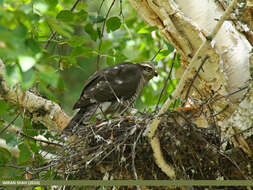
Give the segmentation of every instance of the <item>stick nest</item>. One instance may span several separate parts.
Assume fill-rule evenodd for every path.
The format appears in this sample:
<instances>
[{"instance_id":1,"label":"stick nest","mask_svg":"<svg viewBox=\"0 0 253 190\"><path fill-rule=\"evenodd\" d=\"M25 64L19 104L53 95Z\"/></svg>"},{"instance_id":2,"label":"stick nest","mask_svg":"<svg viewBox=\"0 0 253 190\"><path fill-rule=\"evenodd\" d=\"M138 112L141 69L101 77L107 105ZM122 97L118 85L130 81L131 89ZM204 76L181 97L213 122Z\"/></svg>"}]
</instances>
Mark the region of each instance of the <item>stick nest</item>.
<instances>
[{"instance_id":1,"label":"stick nest","mask_svg":"<svg viewBox=\"0 0 253 190\"><path fill-rule=\"evenodd\" d=\"M153 152L147 138L144 133L147 126L155 115L146 112L145 114L124 116L115 119L105 120L97 120L86 126L80 126L74 130L74 135L68 139L66 146L59 150L57 156L50 164L59 172L73 179L169 179L157 166L153 158ZM207 129L203 129L197 128L195 124L191 123L189 118L194 116L184 111L172 111L163 115L156 135L158 135L165 160L174 167L177 179L251 179L252 175L251 167L253 162L253 159L243 152L240 148L236 147L227 142L227 146L225 148L218 131L214 126ZM247 142L252 148L253 142L251 137Z\"/></svg>"}]
</instances>

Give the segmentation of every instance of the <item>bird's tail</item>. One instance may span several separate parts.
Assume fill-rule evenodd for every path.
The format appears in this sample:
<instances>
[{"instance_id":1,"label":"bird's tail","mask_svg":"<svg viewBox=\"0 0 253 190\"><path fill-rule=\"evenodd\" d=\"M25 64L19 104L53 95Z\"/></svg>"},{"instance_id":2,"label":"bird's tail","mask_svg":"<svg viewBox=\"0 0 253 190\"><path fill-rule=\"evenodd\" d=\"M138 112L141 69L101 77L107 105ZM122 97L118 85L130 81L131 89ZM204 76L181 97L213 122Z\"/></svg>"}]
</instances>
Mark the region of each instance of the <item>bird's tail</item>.
<instances>
[{"instance_id":1,"label":"bird's tail","mask_svg":"<svg viewBox=\"0 0 253 190\"><path fill-rule=\"evenodd\" d=\"M90 121L92 116L93 116L96 111L97 107L96 105L94 105L84 108L80 108L80 109L74 116L70 121L66 127L64 128L63 133L72 134L74 129L77 127L84 125L85 123Z\"/></svg>"}]
</instances>

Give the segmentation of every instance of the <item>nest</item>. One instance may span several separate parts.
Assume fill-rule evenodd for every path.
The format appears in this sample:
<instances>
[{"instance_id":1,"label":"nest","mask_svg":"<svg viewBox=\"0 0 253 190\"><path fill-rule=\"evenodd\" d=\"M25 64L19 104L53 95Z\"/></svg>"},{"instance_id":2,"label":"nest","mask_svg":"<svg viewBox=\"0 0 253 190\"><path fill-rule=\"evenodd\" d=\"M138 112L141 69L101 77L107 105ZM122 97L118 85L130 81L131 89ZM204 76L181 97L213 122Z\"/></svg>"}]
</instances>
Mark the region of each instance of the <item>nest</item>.
<instances>
[{"instance_id":1,"label":"nest","mask_svg":"<svg viewBox=\"0 0 253 190\"><path fill-rule=\"evenodd\" d=\"M148 139L144 134L146 127L156 115L149 113L144 113L140 115L129 115L107 120L101 120L97 119L88 125L76 128L73 135L62 149L58 151L57 157L50 163L56 171L69 179L109 179L143 179L147 180L152 179L169 179L157 165L153 157L153 152L149 143ZM193 115L183 111L170 111L163 114L156 135L159 137L163 154L166 162L173 166L176 174L176 179L197 180L234 179L251 179L252 175L251 168L253 159L246 154L239 148L231 145L228 141L225 150L221 140L220 133L215 126L211 126L207 129L201 129L191 122ZM253 144L252 137L246 141L252 148ZM197 187L193 189L203 189L203 187ZM237 187L234 189L241 189Z\"/></svg>"}]
</instances>

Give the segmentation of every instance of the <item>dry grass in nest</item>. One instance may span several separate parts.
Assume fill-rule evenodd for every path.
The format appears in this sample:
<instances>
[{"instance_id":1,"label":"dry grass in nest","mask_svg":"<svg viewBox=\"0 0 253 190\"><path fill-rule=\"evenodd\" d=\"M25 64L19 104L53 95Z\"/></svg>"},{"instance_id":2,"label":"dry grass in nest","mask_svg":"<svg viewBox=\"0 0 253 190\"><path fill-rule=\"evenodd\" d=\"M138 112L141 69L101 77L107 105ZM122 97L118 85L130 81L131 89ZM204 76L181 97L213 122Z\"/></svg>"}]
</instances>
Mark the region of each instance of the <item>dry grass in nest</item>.
<instances>
[{"instance_id":1,"label":"dry grass in nest","mask_svg":"<svg viewBox=\"0 0 253 190\"><path fill-rule=\"evenodd\" d=\"M143 134L149 123L155 116L149 112L144 114L123 116L114 119L106 120L98 120L86 126L80 126L75 129L75 134L69 139L67 144L58 153L57 157L50 164L59 172L71 179L169 179L157 166L153 158L153 152L147 138ZM229 142L225 150L222 147L223 143L217 128L213 126L207 129L201 129L191 122L193 115L182 111L170 111L163 115L156 135L158 135L165 160L173 166L176 174L176 179L251 179L252 175L251 168L253 159L246 154L239 148L235 148ZM248 140L249 145L252 146L252 138Z\"/></svg>"}]
</instances>

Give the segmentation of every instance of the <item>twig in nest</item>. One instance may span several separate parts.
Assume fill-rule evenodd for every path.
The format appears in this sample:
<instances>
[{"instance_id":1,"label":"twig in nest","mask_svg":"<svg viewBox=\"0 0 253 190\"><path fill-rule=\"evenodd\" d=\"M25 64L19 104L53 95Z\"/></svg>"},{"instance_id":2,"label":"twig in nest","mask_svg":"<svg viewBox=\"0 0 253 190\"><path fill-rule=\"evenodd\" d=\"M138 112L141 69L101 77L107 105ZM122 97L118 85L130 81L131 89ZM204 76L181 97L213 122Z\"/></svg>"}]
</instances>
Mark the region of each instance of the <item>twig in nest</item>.
<instances>
[{"instance_id":1,"label":"twig in nest","mask_svg":"<svg viewBox=\"0 0 253 190\"><path fill-rule=\"evenodd\" d=\"M242 171L238 164L227 155L222 152L219 150L217 150L218 153L228 159L238 170L243 177L247 180L252 180L251 177L246 176L244 175L244 171Z\"/></svg>"},{"instance_id":2,"label":"twig in nest","mask_svg":"<svg viewBox=\"0 0 253 190\"><path fill-rule=\"evenodd\" d=\"M211 115L211 117L215 117L222 113L229 108L229 105L226 105L222 110L215 114Z\"/></svg>"},{"instance_id":3,"label":"twig in nest","mask_svg":"<svg viewBox=\"0 0 253 190\"><path fill-rule=\"evenodd\" d=\"M140 137L144 130L144 127L138 135L135 142L133 143L132 148L132 167L135 179L136 180L138 180L138 177L135 166L135 157L136 151L135 153L136 145Z\"/></svg>"},{"instance_id":4,"label":"twig in nest","mask_svg":"<svg viewBox=\"0 0 253 190\"><path fill-rule=\"evenodd\" d=\"M246 87L243 87L233 92L226 95L219 95L215 96L215 95L210 98L204 103L201 105L201 107L212 103L217 101L223 98L228 98L230 96L235 94L248 88L248 86L244 86Z\"/></svg>"}]
</instances>

